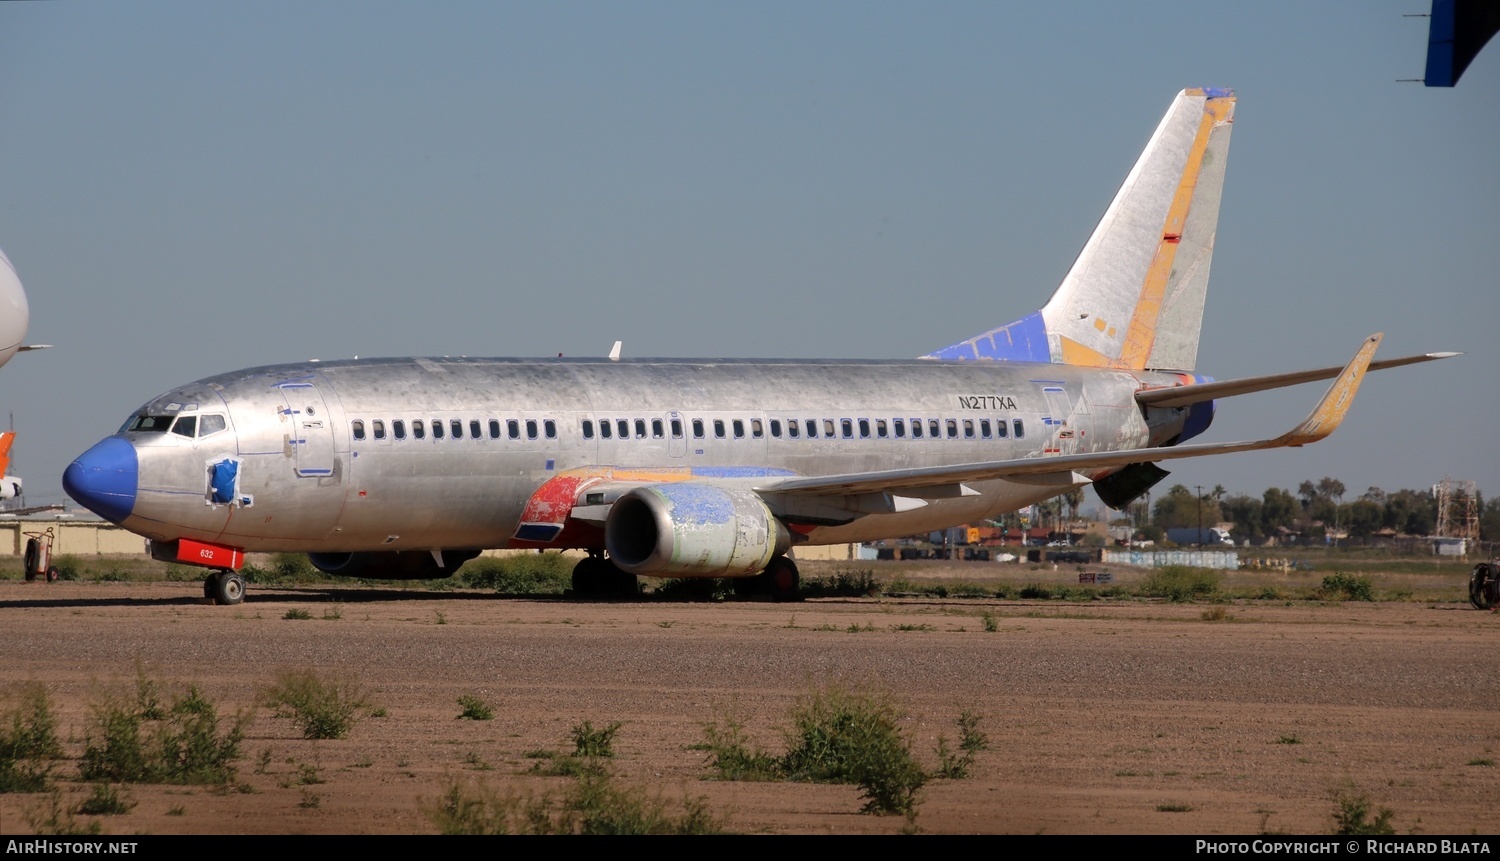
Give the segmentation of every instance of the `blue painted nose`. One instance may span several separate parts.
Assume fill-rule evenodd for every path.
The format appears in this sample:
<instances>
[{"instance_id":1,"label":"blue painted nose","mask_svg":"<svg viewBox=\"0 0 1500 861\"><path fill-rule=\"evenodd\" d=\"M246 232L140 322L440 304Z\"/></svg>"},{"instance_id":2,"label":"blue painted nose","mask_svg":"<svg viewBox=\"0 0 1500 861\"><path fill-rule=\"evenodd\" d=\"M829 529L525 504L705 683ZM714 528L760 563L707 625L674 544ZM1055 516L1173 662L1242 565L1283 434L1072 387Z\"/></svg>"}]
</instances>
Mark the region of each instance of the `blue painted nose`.
<instances>
[{"instance_id":1,"label":"blue painted nose","mask_svg":"<svg viewBox=\"0 0 1500 861\"><path fill-rule=\"evenodd\" d=\"M68 495L87 508L114 523L120 523L130 515L135 502L138 484L138 459L133 445L123 437L114 436L103 440L78 457L64 472L63 486Z\"/></svg>"}]
</instances>

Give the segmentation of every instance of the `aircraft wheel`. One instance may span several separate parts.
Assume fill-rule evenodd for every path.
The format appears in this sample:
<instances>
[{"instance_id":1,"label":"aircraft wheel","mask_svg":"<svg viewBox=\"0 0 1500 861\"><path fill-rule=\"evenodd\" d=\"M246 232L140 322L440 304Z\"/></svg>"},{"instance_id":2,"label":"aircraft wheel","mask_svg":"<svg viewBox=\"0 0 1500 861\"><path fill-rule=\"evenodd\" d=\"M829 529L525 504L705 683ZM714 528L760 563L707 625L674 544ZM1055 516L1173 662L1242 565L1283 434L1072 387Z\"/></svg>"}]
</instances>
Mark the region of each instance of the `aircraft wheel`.
<instances>
[{"instance_id":1,"label":"aircraft wheel","mask_svg":"<svg viewBox=\"0 0 1500 861\"><path fill-rule=\"evenodd\" d=\"M218 605L237 605L243 602L245 594L245 581L241 575L232 571L222 571L212 577L213 589L212 599Z\"/></svg>"},{"instance_id":2,"label":"aircraft wheel","mask_svg":"<svg viewBox=\"0 0 1500 861\"><path fill-rule=\"evenodd\" d=\"M779 556L774 558L760 576L766 592L770 595L773 601L793 601L799 598L800 576L794 561L784 556Z\"/></svg>"},{"instance_id":3,"label":"aircraft wheel","mask_svg":"<svg viewBox=\"0 0 1500 861\"><path fill-rule=\"evenodd\" d=\"M608 560L602 560L602 593L616 598L635 598L639 593L639 588L637 576L621 569Z\"/></svg>"},{"instance_id":4,"label":"aircraft wheel","mask_svg":"<svg viewBox=\"0 0 1500 861\"><path fill-rule=\"evenodd\" d=\"M606 564L601 557L590 556L579 561L575 566L572 573L572 591L576 597L594 597L603 593L606 583Z\"/></svg>"},{"instance_id":5,"label":"aircraft wheel","mask_svg":"<svg viewBox=\"0 0 1500 861\"><path fill-rule=\"evenodd\" d=\"M731 583L736 598L743 600L751 599L762 593L760 577L732 578Z\"/></svg>"},{"instance_id":6,"label":"aircraft wheel","mask_svg":"<svg viewBox=\"0 0 1500 861\"><path fill-rule=\"evenodd\" d=\"M1500 573L1495 565L1487 563L1480 563L1472 570L1469 586L1469 595L1471 603L1476 609L1489 610L1496 606L1500 601Z\"/></svg>"}]
</instances>

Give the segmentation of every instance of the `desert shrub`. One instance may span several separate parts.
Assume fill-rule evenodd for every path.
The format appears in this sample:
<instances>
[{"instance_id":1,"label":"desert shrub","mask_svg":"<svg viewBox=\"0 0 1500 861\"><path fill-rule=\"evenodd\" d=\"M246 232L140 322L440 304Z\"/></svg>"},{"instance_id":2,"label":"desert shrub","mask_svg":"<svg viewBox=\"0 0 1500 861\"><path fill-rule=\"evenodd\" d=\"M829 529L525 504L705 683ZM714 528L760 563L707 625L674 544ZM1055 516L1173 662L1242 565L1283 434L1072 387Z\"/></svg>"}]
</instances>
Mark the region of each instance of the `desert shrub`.
<instances>
[{"instance_id":1,"label":"desert shrub","mask_svg":"<svg viewBox=\"0 0 1500 861\"><path fill-rule=\"evenodd\" d=\"M950 779L964 779L970 775L977 752L989 748L988 736L977 728L982 717L965 709L957 719L960 730L959 753L949 750L946 737L939 736L937 742L937 756L939 764L934 776Z\"/></svg>"},{"instance_id":2,"label":"desert shrub","mask_svg":"<svg viewBox=\"0 0 1500 861\"><path fill-rule=\"evenodd\" d=\"M443 834L493 835L504 834L579 834L600 835L623 834L709 834L722 832L725 819L714 814L702 798L683 798L681 815L672 815L664 798L648 795L642 788L623 786L607 773L595 772L584 774L558 806L549 797L519 797L513 794L501 795L483 783L467 784L452 780L435 804L419 803L419 809Z\"/></svg>"},{"instance_id":3,"label":"desert shrub","mask_svg":"<svg viewBox=\"0 0 1500 861\"><path fill-rule=\"evenodd\" d=\"M993 611L985 610L980 613L980 617L983 627L986 632L993 633L999 631L999 626L997 618Z\"/></svg>"},{"instance_id":4,"label":"desert shrub","mask_svg":"<svg viewBox=\"0 0 1500 861\"><path fill-rule=\"evenodd\" d=\"M311 670L286 669L279 672L274 683L264 691L262 699L265 705L276 710L278 717L290 717L306 739L335 739L345 737L360 717L378 712L368 700L361 686L355 681L340 678L324 679Z\"/></svg>"},{"instance_id":5,"label":"desert shrub","mask_svg":"<svg viewBox=\"0 0 1500 861\"><path fill-rule=\"evenodd\" d=\"M736 716L728 715L723 720L722 726L718 720L704 724L705 742L697 748L708 752L708 766L722 779L731 780L765 781L780 780L785 776L779 759L768 752L752 748L742 722Z\"/></svg>"},{"instance_id":6,"label":"desert shrub","mask_svg":"<svg viewBox=\"0 0 1500 861\"><path fill-rule=\"evenodd\" d=\"M1144 596L1165 598L1173 602L1182 602L1213 595L1218 591L1222 577L1218 572L1208 569L1176 565L1168 565L1155 570L1142 581L1140 591Z\"/></svg>"},{"instance_id":7,"label":"desert shrub","mask_svg":"<svg viewBox=\"0 0 1500 861\"><path fill-rule=\"evenodd\" d=\"M1372 581L1367 575L1351 575L1340 572L1323 578L1320 591L1329 600L1374 601Z\"/></svg>"},{"instance_id":8,"label":"desert shrub","mask_svg":"<svg viewBox=\"0 0 1500 861\"><path fill-rule=\"evenodd\" d=\"M575 746L574 756L583 757L599 757L608 758L614 755L612 746L614 738L622 724L617 721L599 729L595 729L590 721L585 720L572 729L571 736Z\"/></svg>"},{"instance_id":9,"label":"desert shrub","mask_svg":"<svg viewBox=\"0 0 1500 861\"><path fill-rule=\"evenodd\" d=\"M227 730L221 732L216 706L195 686L175 697L159 718L146 716L157 712L142 709L139 682L136 703L108 694L94 704L85 733L85 750L78 769L83 781L192 784L227 784L235 778L232 763L239 755L239 747L252 714L246 711L238 715Z\"/></svg>"},{"instance_id":10,"label":"desert shrub","mask_svg":"<svg viewBox=\"0 0 1500 861\"><path fill-rule=\"evenodd\" d=\"M537 554L530 553L496 557L481 557L466 563L457 577L465 587L491 589L500 594L519 595L563 595L571 586L571 574L574 562L560 553L551 551Z\"/></svg>"},{"instance_id":11,"label":"desert shrub","mask_svg":"<svg viewBox=\"0 0 1500 861\"><path fill-rule=\"evenodd\" d=\"M464 694L457 699L461 709L458 719L485 721L493 719L493 710L490 705L477 695L469 694Z\"/></svg>"},{"instance_id":12,"label":"desert shrub","mask_svg":"<svg viewBox=\"0 0 1500 861\"><path fill-rule=\"evenodd\" d=\"M331 578L316 569L305 554L288 552L274 553L261 565L248 564L241 569L241 573L249 583L264 585L272 585L325 582Z\"/></svg>"},{"instance_id":13,"label":"desert shrub","mask_svg":"<svg viewBox=\"0 0 1500 861\"><path fill-rule=\"evenodd\" d=\"M899 730L900 713L888 694L851 690L835 685L814 691L797 703L792 712L793 727L788 734L788 751L783 760L783 769L792 779L819 782L857 784L861 789L865 813L913 813L917 794L927 777L913 757L909 743Z\"/></svg>"},{"instance_id":14,"label":"desert shrub","mask_svg":"<svg viewBox=\"0 0 1500 861\"><path fill-rule=\"evenodd\" d=\"M58 570L58 579L62 581L75 581L79 579L83 566L78 557L70 554L52 557L52 565Z\"/></svg>"},{"instance_id":15,"label":"desert shrub","mask_svg":"<svg viewBox=\"0 0 1500 861\"><path fill-rule=\"evenodd\" d=\"M873 596L880 593L880 585L871 569L859 569L857 570L839 570L829 575L804 579L799 589L804 597L852 597Z\"/></svg>"},{"instance_id":16,"label":"desert shrub","mask_svg":"<svg viewBox=\"0 0 1500 861\"><path fill-rule=\"evenodd\" d=\"M39 835L62 836L86 836L97 835L102 832L102 826L97 820L81 824L74 816L72 811L63 805L60 792L52 790L41 804L25 811L25 819L34 832Z\"/></svg>"},{"instance_id":17,"label":"desert shrub","mask_svg":"<svg viewBox=\"0 0 1500 861\"><path fill-rule=\"evenodd\" d=\"M725 578L673 578L655 580L650 596L655 600L674 602L722 602L736 594L736 581Z\"/></svg>"},{"instance_id":18,"label":"desert shrub","mask_svg":"<svg viewBox=\"0 0 1500 861\"><path fill-rule=\"evenodd\" d=\"M136 802L117 788L106 782L100 782L95 784L91 795L78 805L75 812L86 815L121 815L127 813L136 806Z\"/></svg>"},{"instance_id":19,"label":"desert shrub","mask_svg":"<svg viewBox=\"0 0 1500 861\"><path fill-rule=\"evenodd\" d=\"M283 615L283 619L290 620L308 620L312 618L310 611L300 608L292 608L285 611Z\"/></svg>"},{"instance_id":20,"label":"desert shrub","mask_svg":"<svg viewBox=\"0 0 1500 861\"><path fill-rule=\"evenodd\" d=\"M20 686L15 696L16 704L0 721L0 792L41 792L48 788L50 780L50 766L47 761L62 757L62 750L56 734L56 724L45 687L39 681Z\"/></svg>"},{"instance_id":21,"label":"desert shrub","mask_svg":"<svg viewBox=\"0 0 1500 861\"><path fill-rule=\"evenodd\" d=\"M1339 789L1333 793L1335 808L1332 814L1334 829L1333 833L1339 835L1391 835L1395 833L1392 821L1395 813L1389 808L1381 807L1371 820L1372 805L1367 795L1354 793L1351 789Z\"/></svg>"}]
</instances>

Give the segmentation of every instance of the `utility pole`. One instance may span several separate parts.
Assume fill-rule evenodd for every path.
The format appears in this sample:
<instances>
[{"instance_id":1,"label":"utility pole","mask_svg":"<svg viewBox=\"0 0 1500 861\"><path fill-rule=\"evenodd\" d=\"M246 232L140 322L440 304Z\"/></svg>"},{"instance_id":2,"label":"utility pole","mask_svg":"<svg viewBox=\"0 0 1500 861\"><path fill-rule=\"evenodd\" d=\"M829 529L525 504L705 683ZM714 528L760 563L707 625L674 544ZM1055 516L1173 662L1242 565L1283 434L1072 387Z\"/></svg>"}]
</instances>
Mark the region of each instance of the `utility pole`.
<instances>
[{"instance_id":1,"label":"utility pole","mask_svg":"<svg viewBox=\"0 0 1500 861\"><path fill-rule=\"evenodd\" d=\"M1198 530L1195 542L1196 546L1202 547L1201 541L1203 529L1203 512L1202 505L1203 499L1202 486L1194 486L1197 491L1197 496Z\"/></svg>"}]
</instances>

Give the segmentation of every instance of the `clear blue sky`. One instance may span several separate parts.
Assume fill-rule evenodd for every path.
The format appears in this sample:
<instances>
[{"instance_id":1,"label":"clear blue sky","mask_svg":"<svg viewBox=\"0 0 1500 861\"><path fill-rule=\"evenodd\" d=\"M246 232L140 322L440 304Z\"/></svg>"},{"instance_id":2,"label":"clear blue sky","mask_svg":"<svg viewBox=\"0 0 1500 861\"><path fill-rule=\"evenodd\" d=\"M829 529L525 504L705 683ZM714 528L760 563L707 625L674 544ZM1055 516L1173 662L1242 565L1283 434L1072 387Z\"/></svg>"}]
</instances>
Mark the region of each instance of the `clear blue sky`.
<instances>
[{"instance_id":1,"label":"clear blue sky","mask_svg":"<svg viewBox=\"0 0 1500 861\"><path fill-rule=\"evenodd\" d=\"M1037 309L1065 272L1176 91L1187 86L1228 86L1240 94L1198 370L1222 378L1342 363L1371 331L1387 333L1381 356L1460 349L1465 357L1373 375L1337 435L1312 448L1179 462L1168 480L1253 493L1331 474L1351 489L1425 487L1449 475L1500 494L1500 46L1490 45L1451 91L1395 81L1423 75L1427 34L1426 1L1330 3L729 3L258 2L0 3L0 244L18 268L32 303L31 341L57 344L0 369L0 402L20 433L15 462L33 504L63 501L59 478L67 463L159 391L218 372L287 360L387 355L601 355L619 338L630 356L911 358ZM1207 441L1280 433L1312 405L1320 385L1223 401Z\"/></svg>"}]
</instances>

